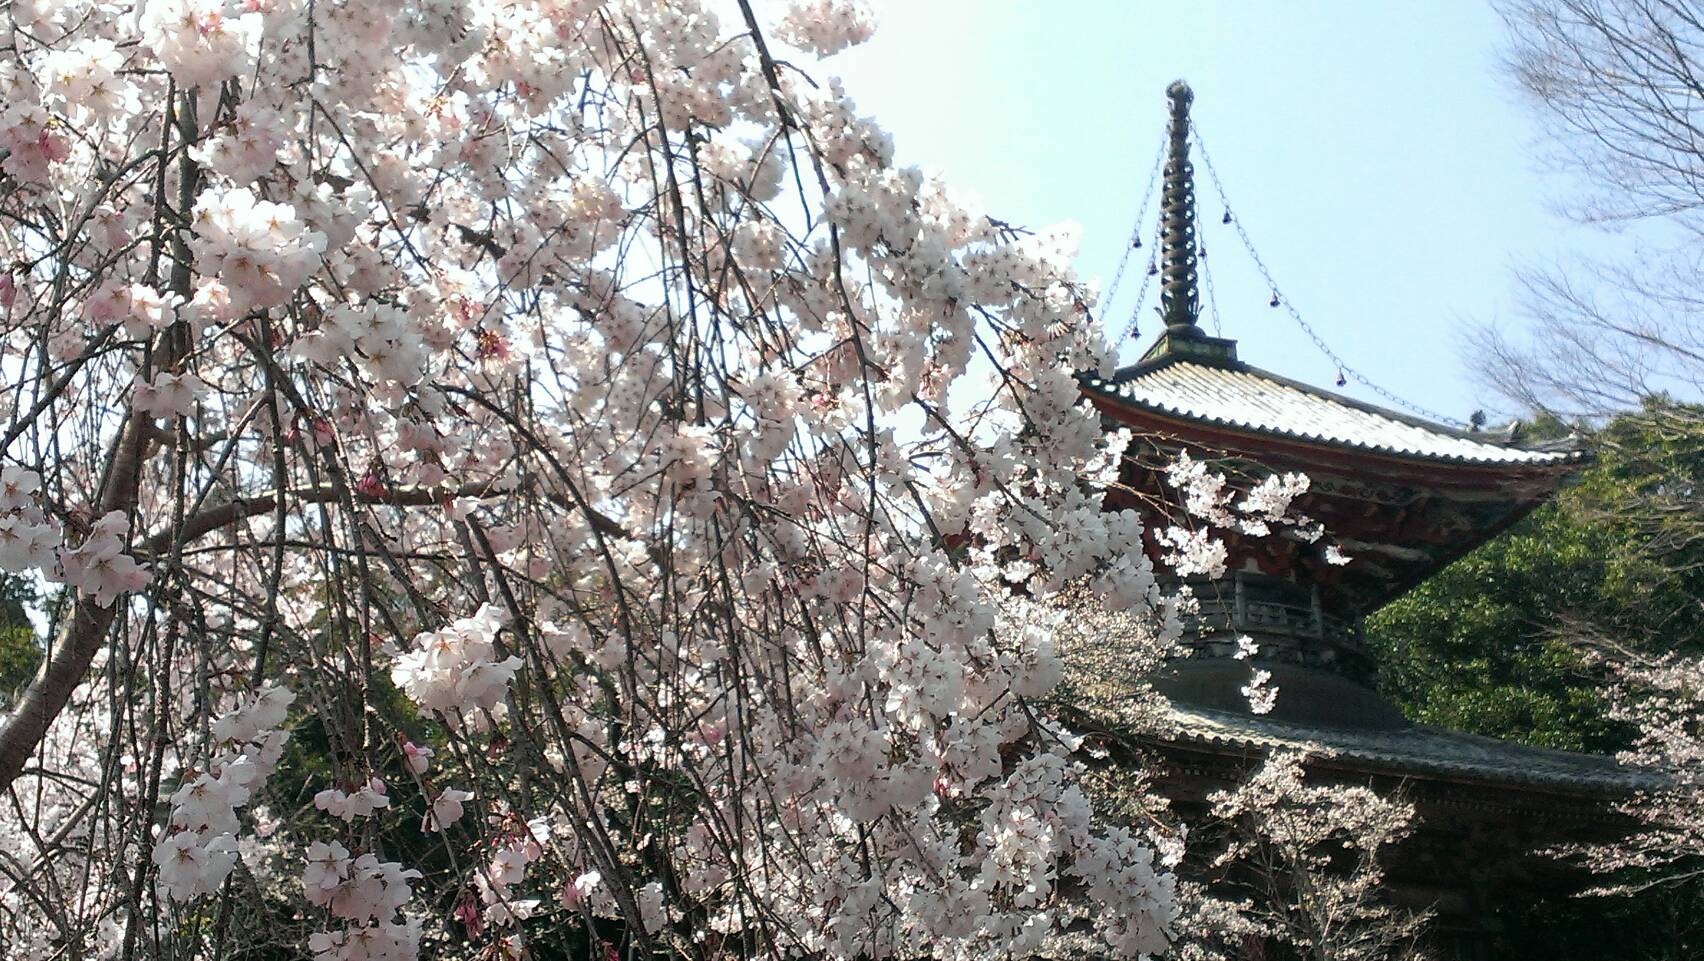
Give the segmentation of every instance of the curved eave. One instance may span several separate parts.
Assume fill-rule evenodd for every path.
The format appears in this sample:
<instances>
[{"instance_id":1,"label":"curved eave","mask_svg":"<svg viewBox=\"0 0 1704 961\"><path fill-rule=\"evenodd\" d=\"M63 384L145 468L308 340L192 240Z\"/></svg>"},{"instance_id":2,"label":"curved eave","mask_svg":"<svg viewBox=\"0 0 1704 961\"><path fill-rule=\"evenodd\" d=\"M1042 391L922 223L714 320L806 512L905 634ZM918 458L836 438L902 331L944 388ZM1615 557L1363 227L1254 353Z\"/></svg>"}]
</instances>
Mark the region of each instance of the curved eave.
<instances>
[{"instance_id":1,"label":"curved eave","mask_svg":"<svg viewBox=\"0 0 1704 961\"><path fill-rule=\"evenodd\" d=\"M1174 708L1173 721L1178 725L1175 742L1246 751L1299 750L1313 753L1319 762L1389 776L1430 778L1490 785L1511 785L1601 797L1625 797L1637 792L1661 789L1668 782L1658 772L1624 766L1605 756L1533 747L1419 724L1393 731L1339 729L1290 724L1208 710Z\"/></svg>"},{"instance_id":2,"label":"curved eave","mask_svg":"<svg viewBox=\"0 0 1704 961\"><path fill-rule=\"evenodd\" d=\"M1200 425L1242 437L1276 440L1303 447L1357 453L1419 465L1464 467L1498 472L1568 474L1590 462L1592 456L1586 451L1539 451L1488 444L1473 435L1432 424L1336 395L1239 364L1236 370L1257 376L1326 401L1458 440L1465 440L1489 449L1483 456L1429 452L1399 445L1374 443L1273 426L1242 418L1213 416L1181 406L1134 397L1118 388L1131 377L1108 380L1088 373L1077 376L1081 390L1104 410L1110 407L1182 424Z\"/></svg>"}]
</instances>

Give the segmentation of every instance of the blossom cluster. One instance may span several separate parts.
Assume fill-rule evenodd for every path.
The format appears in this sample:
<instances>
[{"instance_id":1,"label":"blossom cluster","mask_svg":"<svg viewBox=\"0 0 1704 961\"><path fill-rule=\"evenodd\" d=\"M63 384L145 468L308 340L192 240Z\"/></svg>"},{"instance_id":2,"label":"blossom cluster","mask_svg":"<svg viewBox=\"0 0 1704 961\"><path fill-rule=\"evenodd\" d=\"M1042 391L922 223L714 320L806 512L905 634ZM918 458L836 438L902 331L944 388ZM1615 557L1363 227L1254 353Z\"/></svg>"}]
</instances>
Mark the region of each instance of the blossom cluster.
<instances>
[{"instance_id":1,"label":"blossom cluster","mask_svg":"<svg viewBox=\"0 0 1704 961\"><path fill-rule=\"evenodd\" d=\"M8 466L0 469L0 570L15 574L30 569L47 569L52 567L61 538L58 528L48 523L33 496L40 487L40 474L23 468Z\"/></svg>"},{"instance_id":2,"label":"blossom cluster","mask_svg":"<svg viewBox=\"0 0 1704 961\"><path fill-rule=\"evenodd\" d=\"M420 3L162 0L136 5L30 0L0 10L15 40L1 63L0 351L8 441L0 484L0 564L76 588L55 664L75 689L39 692L94 717L126 776L10 836L71 836L95 810L147 825L150 783L179 784L149 863L182 922L158 926L161 951L189 956L218 921L206 897L235 867L307 862L290 909L329 921L296 954L403 961L451 927L477 951L520 953L532 931L568 920L640 954L676 939L785 945L822 958L969 957L1032 946L1080 926L1121 957L1159 950L1179 909L1163 832L1107 822L1084 800L1077 741L1044 707L1065 674L1057 621L1015 624L1003 607L1079 589L1164 642L1183 631L1139 513L1108 506L1127 442L1080 401L1075 371L1109 372L1115 356L1093 322L1094 292L1073 274L1074 230L1013 228L917 168L837 82L813 79L810 61L870 37L869 11L844 0L806 0L760 11L723 0L424 0ZM264 677L304 693L315 729L301 769L341 772L303 808L250 832L256 788L278 764L287 694ZM1278 531L1303 482L1281 477L1234 500L1199 474L1199 508ZM104 879L62 941L93 944L131 905L124 882ZM43 769L84 775L68 736L5 723L0 741L53 747ZM1205 532L1175 543L1179 568L1212 570L1216 547ZM189 732L166 753L134 748L115 731ZM425 841L461 868L453 876L399 856ZM72 855L44 851L42 877L79 877ZM424 811L398 818L413 783ZM422 915L447 904L459 926Z\"/></svg>"},{"instance_id":3,"label":"blossom cluster","mask_svg":"<svg viewBox=\"0 0 1704 961\"><path fill-rule=\"evenodd\" d=\"M474 883L480 903L481 923L511 926L532 916L541 903L540 899L523 897L517 892L525 878L528 865L542 858L551 833L547 822L542 818L528 822L516 824L499 838L489 858L475 876Z\"/></svg>"},{"instance_id":4,"label":"blossom cluster","mask_svg":"<svg viewBox=\"0 0 1704 961\"><path fill-rule=\"evenodd\" d=\"M1634 743L1617 758L1631 768L1642 769L1642 788L1618 806L1640 827L1613 841L1576 845L1557 852L1584 862L1598 880L1592 893L1622 895L1657 881L1688 877L1701 834L1700 801L1704 799L1704 657L1675 652L1653 658L1598 658L1611 680L1608 695L1609 716L1635 729Z\"/></svg>"},{"instance_id":5,"label":"blossom cluster","mask_svg":"<svg viewBox=\"0 0 1704 961\"><path fill-rule=\"evenodd\" d=\"M247 187L227 189L208 189L197 198L192 212L195 226L194 256L197 269L221 283L230 296L232 311L274 307L288 301L317 266L326 238L300 221L293 206L258 199Z\"/></svg>"},{"instance_id":6,"label":"blossom cluster","mask_svg":"<svg viewBox=\"0 0 1704 961\"><path fill-rule=\"evenodd\" d=\"M111 607L120 595L140 590L149 583L150 573L126 551L130 520L123 512L111 511L95 520L80 543L67 549L59 526L50 522L36 499L42 481L38 472L11 465L0 469L0 570L14 574L34 570L51 582L58 582L83 592L101 607Z\"/></svg>"},{"instance_id":7,"label":"blossom cluster","mask_svg":"<svg viewBox=\"0 0 1704 961\"><path fill-rule=\"evenodd\" d=\"M150 573L126 553L125 537L129 529L129 519L122 512L114 511L102 516L92 525L88 534L77 548L61 552L59 577L66 585L80 590L102 607L111 606L119 595L139 590L149 582Z\"/></svg>"},{"instance_id":8,"label":"blossom cluster","mask_svg":"<svg viewBox=\"0 0 1704 961\"><path fill-rule=\"evenodd\" d=\"M307 864L300 879L308 901L344 923L341 927L312 934L308 947L316 961L405 961L416 957L422 930L418 918L401 918L402 909L413 896L411 882L422 877L421 872L404 868L396 862L383 862L371 853L355 856L339 842L312 842L306 852Z\"/></svg>"},{"instance_id":9,"label":"blossom cluster","mask_svg":"<svg viewBox=\"0 0 1704 961\"><path fill-rule=\"evenodd\" d=\"M189 87L218 82L248 72L255 58L264 24L259 12L240 12L224 0L163 0L146 6L137 22L143 40L178 81Z\"/></svg>"},{"instance_id":10,"label":"blossom cluster","mask_svg":"<svg viewBox=\"0 0 1704 961\"><path fill-rule=\"evenodd\" d=\"M1277 750L1241 786L1209 795L1213 815L1228 828L1212 864L1257 879L1252 886L1261 895L1237 909L1256 930L1280 940L1293 949L1325 957L1374 961L1411 950L1426 914L1389 904L1379 897L1387 849L1410 833L1415 808L1404 800L1382 797L1366 785L1335 783L1307 770L1307 754Z\"/></svg>"},{"instance_id":11,"label":"blossom cluster","mask_svg":"<svg viewBox=\"0 0 1704 961\"><path fill-rule=\"evenodd\" d=\"M314 807L346 822L369 816L376 811L390 806L383 779L372 777L351 793L337 788L328 788L317 793L314 798Z\"/></svg>"},{"instance_id":12,"label":"blossom cluster","mask_svg":"<svg viewBox=\"0 0 1704 961\"><path fill-rule=\"evenodd\" d=\"M1187 514L1215 526L1259 537L1267 536L1279 525L1293 529L1298 536L1307 541L1318 540L1323 533L1322 526L1292 511L1294 501L1308 492L1310 482L1306 475L1296 473L1268 474L1253 484L1237 484L1205 461L1196 460L1185 450L1179 452L1166 469L1167 482L1182 495L1182 506Z\"/></svg>"},{"instance_id":13,"label":"blossom cluster","mask_svg":"<svg viewBox=\"0 0 1704 961\"><path fill-rule=\"evenodd\" d=\"M797 46L826 56L866 41L875 33L871 12L860 3L844 3L831 0L802 0L791 4L778 26L778 35Z\"/></svg>"},{"instance_id":14,"label":"blossom cluster","mask_svg":"<svg viewBox=\"0 0 1704 961\"><path fill-rule=\"evenodd\" d=\"M502 701L522 661L517 655L498 658L496 640L505 618L496 606L483 605L474 616L457 619L444 630L422 632L413 638L412 649L398 655L391 669L391 678L425 714L435 713L476 723L482 713L503 714Z\"/></svg>"},{"instance_id":15,"label":"blossom cluster","mask_svg":"<svg viewBox=\"0 0 1704 961\"><path fill-rule=\"evenodd\" d=\"M264 687L251 698L213 722L216 751L201 770L191 771L172 797L168 832L153 846L152 859L158 870L159 884L173 900L182 902L216 892L239 861L237 834L239 830L237 808L244 806L277 766L290 734L280 729L295 695L283 687Z\"/></svg>"}]
</instances>

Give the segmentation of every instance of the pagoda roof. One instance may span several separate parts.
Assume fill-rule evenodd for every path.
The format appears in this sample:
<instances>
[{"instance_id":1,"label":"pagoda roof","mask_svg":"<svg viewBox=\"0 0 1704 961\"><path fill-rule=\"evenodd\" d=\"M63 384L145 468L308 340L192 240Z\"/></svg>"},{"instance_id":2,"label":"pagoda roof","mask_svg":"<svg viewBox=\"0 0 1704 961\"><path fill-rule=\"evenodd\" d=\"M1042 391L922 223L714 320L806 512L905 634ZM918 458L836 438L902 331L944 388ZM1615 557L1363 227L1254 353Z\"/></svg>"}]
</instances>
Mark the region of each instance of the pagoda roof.
<instances>
[{"instance_id":1,"label":"pagoda roof","mask_svg":"<svg viewBox=\"0 0 1704 961\"><path fill-rule=\"evenodd\" d=\"M1300 751L1334 767L1369 775L1533 789L1548 794L1613 798L1670 784L1658 771L1625 765L1612 756L1536 747L1412 722L1393 709L1358 719L1327 720L1318 711L1308 712L1312 698L1295 673L1279 677L1277 709L1273 714L1254 715L1244 703L1237 707L1161 691L1166 671L1155 676L1144 655L1092 632L1065 637L1060 652L1066 666L1063 682L1055 695L1077 729L1118 731L1163 744L1192 747L1214 755L1262 756L1277 750ZM1284 665L1260 661L1236 663L1245 674L1257 667L1278 670ZM1193 657L1181 663L1201 663Z\"/></svg>"},{"instance_id":2,"label":"pagoda roof","mask_svg":"<svg viewBox=\"0 0 1704 961\"><path fill-rule=\"evenodd\" d=\"M1661 787L1665 782L1657 772L1623 765L1611 756L1543 748L1419 724L1393 729L1309 725L1173 703L1171 717L1177 729L1171 740L1262 751L1296 749L1375 773L1412 776L1419 775L1615 795Z\"/></svg>"},{"instance_id":3,"label":"pagoda roof","mask_svg":"<svg viewBox=\"0 0 1704 961\"><path fill-rule=\"evenodd\" d=\"M1581 463L1589 456L1582 450L1517 446L1492 434L1455 429L1362 402L1235 361L1203 363L1173 356L1120 369L1110 380L1086 373L1079 378L1084 392L1116 404L1155 414L1165 419L1203 425L1239 433L1349 449L1423 462L1514 468L1559 467Z\"/></svg>"}]
</instances>

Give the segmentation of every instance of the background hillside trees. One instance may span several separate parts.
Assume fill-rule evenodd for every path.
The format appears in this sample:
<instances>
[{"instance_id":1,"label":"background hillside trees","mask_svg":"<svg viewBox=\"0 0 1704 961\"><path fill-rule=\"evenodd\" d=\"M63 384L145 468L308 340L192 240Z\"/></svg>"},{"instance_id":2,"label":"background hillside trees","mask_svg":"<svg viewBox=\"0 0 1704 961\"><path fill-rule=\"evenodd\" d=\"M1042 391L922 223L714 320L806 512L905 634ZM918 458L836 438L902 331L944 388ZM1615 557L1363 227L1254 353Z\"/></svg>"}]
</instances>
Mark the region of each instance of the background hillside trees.
<instances>
[{"instance_id":1,"label":"background hillside trees","mask_svg":"<svg viewBox=\"0 0 1704 961\"><path fill-rule=\"evenodd\" d=\"M1628 746L1633 729L1608 717L1602 697L1607 674L1589 655L1704 649L1704 517L1697 514L1704 477L1704 436L1697 408L1654 400L1640 410L1618 416L1589 438L1598 459L1552 502L1368 619L1368 635L1380 658L1380 686L1414 718L1429 723L1551 747L1608 751ZM1533 438L1561 435L1567 428L1549 419L1528 430Z\"/></svg>"}]
</instances>

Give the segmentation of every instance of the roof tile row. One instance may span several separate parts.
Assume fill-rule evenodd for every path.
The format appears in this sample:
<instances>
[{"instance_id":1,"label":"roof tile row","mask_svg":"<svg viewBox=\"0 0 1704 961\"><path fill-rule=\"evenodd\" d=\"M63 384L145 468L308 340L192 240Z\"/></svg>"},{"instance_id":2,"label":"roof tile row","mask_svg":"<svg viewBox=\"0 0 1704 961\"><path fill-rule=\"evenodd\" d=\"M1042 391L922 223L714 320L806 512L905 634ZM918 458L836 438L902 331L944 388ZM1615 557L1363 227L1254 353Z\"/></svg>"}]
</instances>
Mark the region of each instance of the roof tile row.
<instances>
[{"instance_id":1,"label":"roof tile row","mask_svg":"<svg viewBox=\"0 0 1704 961\"><path fill-rule=\"evenodd\" d=\"M1580 451L1538 450L1497 443L1494 439L1429 423L1301 384L1246 365L1221 367L1182 361L1123 370L1111 380L1090 376L1082 377L1083 388L1148 410L1226 428L1325 443L1428 460L1475 464L1549 466L1578 462L1586 456Z\"/></svg>"}]
</instances>

